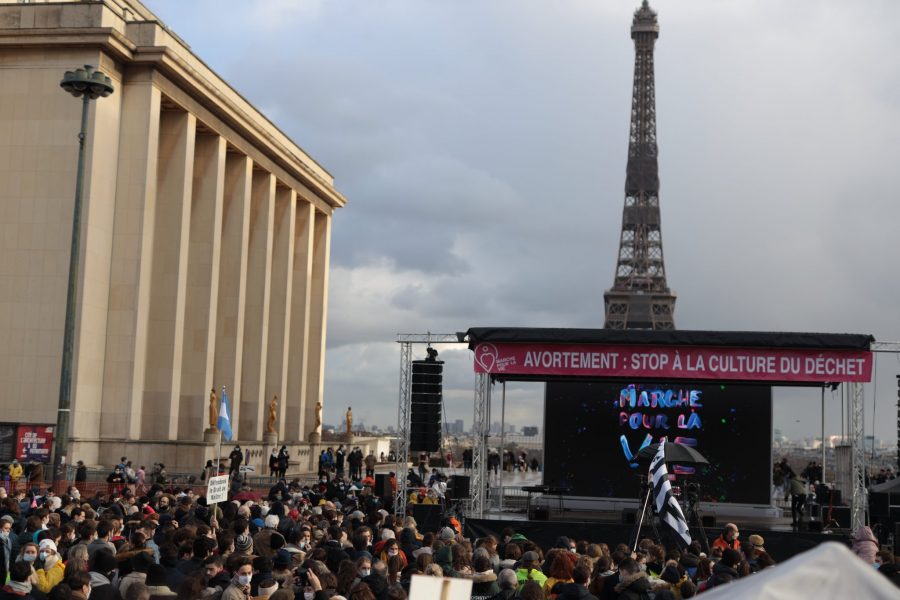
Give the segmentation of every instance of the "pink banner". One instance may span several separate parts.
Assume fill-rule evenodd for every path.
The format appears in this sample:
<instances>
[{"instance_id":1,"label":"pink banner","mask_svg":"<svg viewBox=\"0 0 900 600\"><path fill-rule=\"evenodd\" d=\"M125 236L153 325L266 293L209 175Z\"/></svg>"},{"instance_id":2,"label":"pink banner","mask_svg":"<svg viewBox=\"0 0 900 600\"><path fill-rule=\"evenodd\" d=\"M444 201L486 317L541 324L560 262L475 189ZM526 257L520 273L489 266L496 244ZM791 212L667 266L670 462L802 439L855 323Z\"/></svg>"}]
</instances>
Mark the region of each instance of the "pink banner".
<instances>
[{"instance_id":1,"label":"pink banner","mask_svg":"<svg viewBox=\"0 0 900 600\"><path fill-rule=\"evenodd\" d=\"M488 343L479 343L475 349L475 371L479 373L518 375L548 375L604 377L795 382L869 382L872 374L872 352L856 350L827 350L670 346L666 347L584 344Z\"/></svg>"}]
</instances>

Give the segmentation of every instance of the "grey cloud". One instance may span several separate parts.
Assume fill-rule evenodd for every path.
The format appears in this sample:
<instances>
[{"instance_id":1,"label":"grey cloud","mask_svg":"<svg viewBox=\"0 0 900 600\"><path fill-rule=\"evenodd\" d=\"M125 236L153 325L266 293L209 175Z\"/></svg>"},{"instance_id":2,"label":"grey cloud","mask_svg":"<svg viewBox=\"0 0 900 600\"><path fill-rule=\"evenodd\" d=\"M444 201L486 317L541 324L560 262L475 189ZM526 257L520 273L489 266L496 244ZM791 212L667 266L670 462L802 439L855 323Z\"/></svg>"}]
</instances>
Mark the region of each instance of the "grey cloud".
<instances>
[{"instance_id":1,"label":"grey cloud","mask_svg":"<svg viewBox=\"0 0 900 600\"><path fill-rule=\"evenodd\" d=\"M274 23L248 49L242 41L253 4L237 3L204 19L185 17L183 11L205 12L212 4L150 0L169 25L252 101L272 110L273 120L330 170L351 202L335 216L325 412L350 403L383 425L391 421L382 408L396 401L396 331L452 330L473 325L598 326L602 323L602 292L612 281L621 214L633 54L628 28L635 2L322 3L289 25ZM900 40L892 29L900 19L900 4L823 1L735 3L715 0L654 0L662 28L656 56L663 232L669 284L679 295L675 318L680 328L850 331L871 332L881 339L900 339L896 230L900 215L893 179L900 156ZM467 374L454 382L447 410L471 422ZM524 385L514 391L525 418L540 411L540 386ZM810 425L794 423L815 401L802 397L796 408L779 408L787 433L807 431ZM894 434L882 418L878 435L892 439ZM879 395L893 393L890 381L878 385ZM454 379L466 361L454 357ZM238 40L233 47L221 44L223 36Z\"/></svg>"}]
</instances>

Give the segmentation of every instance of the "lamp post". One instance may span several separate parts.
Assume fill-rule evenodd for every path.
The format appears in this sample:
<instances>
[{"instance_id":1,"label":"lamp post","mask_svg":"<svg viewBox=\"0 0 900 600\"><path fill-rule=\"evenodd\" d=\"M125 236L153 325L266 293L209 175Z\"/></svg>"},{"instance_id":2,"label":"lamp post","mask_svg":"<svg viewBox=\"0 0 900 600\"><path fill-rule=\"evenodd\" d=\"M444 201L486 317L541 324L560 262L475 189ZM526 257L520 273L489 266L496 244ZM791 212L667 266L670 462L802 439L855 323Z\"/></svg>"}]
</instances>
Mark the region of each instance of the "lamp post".
<instances>
[{"instance_id":1,"label":"lamp post","mask_svg":"<svg viewBox=\"0 0 900 600\"><path fill-rule=\"evenodd\" d=\"M114 89L110 78L90 65L72 71L66 71L60 85L65 91L82 100L81 128L78 136L79 144L71 246L67 293L66 309L57 420L55 431L53 476L54 482L62 478L61 467L67 450L70 407L71 403L71 388L76 306L76 294L78 273L81 230L81 214L84 162L84 151L90 102L100 97L108 97Z\"/></svg>"}]
</instances>

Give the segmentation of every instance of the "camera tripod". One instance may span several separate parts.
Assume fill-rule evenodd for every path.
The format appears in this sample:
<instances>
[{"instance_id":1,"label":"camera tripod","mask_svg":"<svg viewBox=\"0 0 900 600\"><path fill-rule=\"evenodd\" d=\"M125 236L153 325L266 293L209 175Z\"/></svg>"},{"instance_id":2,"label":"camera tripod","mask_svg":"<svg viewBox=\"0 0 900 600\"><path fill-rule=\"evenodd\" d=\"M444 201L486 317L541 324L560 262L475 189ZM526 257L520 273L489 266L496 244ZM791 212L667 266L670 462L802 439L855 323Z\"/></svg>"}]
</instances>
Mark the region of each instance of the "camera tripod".
<instances>
[{"instance_id":1,"label":"camera tripod","mask_svg":"<svg viewBox=\"0 0 900 600\"><path fill-rule=\"evenodd\" d=\"M699 484L693 483L689 483L685 488L685 518L688 524L689 530L697 529L700 534L701 549L708 554L710 553L709 543L706 531L703 522L703 516L699 506L700 490Z\"/></svg>"},{"instance_id":2,"label":"camera tripod","mask_svg":"<svg viewBox=\"0 0 900 600\"><path fill-rule=\"evenodd\" d=\"M642 507L640 517L636 520L635 529L632 535L633 542L632 547L633 551L637 550L637 545L641 538L641 533L646 521L652 529L655 539L661 541L658 529L656 523L655 509L651 503L652 488L647 477L639 474L641 490L639 494L638 499ZM648 504L650 504L650 509L648 515Z\"/></svg>"},{"instance_id":3,"label":"camera tripod","mask_svg":"<svg viewBox=\"0 0 900 600\"><path fill-rule=\"evenodd\" d=\"M706 553L710 553L709 542L703 522L703 516L699 507L700 488L699 484L691 483L686 487L685 516L692 538L696 538L694 532L699 533L702 550ZM637 520L632 536L633 542L632 547L635 551L645 524L650 526L657 541L662 542L656 522L656 513L651 497L653 491L649 481L646 476L639 476L641 483L641 491L638 499L642 501L642 509L639 520Z\"/></svg>"}]
</instances>

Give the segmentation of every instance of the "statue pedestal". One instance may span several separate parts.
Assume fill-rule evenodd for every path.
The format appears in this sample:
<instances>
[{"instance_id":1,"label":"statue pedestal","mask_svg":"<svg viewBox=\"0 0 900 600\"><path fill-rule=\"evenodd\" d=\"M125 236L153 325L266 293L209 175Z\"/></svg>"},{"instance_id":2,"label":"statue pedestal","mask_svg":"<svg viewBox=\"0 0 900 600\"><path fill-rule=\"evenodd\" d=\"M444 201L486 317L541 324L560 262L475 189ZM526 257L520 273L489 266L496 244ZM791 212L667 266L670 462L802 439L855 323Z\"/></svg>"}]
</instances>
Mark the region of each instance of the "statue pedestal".
<instances>
[{"instance_id":1,"label":"statue pedestal","mask_svg":"<svg viewBox=\"0 0 900 600\"><path fill-rule=\"evenodd\" d=\"M267 445L277 445L278 438L276 432L264 432L263 437L263 443Z\"/></svg>"},{"instance_id":2,"label":"statue pedestal","mask_svg":"<svg viewBox=\"0 0 900 600\"><path fill-rule=\"evenodd\" d=\"M313 431L308 434L308 442L311 444L317 444L321 443L321 435L318 431Z\"/></svg>"},{"instance_id":3,"label":"statue pedestal","mask_svg":"<svg viewBox=\"0 0 900 600\"><path fill-rule=\"evenodd\" d=\"M345 443L349 445L353 443L354 438L354 434L351 432L346 432L344 436Z\"/></svg>"},{"instance_id":4,"label":"statue pedestal","mask_svg":"<svg viewBox=\"0 0 900 600\"><path fill-rule=\"evenodd\" d=\"M217 428L208 428L204 430L203 439L205 443L216 443L219 441L220 433Z\"/></svg>"}]
</instances>

